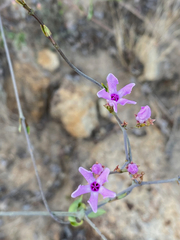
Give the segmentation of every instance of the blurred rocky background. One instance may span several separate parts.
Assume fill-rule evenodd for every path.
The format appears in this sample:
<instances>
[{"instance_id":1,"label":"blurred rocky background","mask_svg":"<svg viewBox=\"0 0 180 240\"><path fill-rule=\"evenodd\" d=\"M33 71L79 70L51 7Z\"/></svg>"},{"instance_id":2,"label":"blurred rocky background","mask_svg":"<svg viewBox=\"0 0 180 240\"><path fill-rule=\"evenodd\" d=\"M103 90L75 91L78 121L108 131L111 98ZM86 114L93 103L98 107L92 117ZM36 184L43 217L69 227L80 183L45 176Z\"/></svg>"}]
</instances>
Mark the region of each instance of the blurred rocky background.
<instances>
[{"instance_id":1,"label":"blurred rocky background","mask_svg":"<svg viewBox=\"0 0 180 240\"><path fill-rule=\"evenodd\" d=\"M125 1L55 0L27 0L27 2L50 29L55 39L71 62L85 73L100 82L106 83L106 77L111 71L119 80L119 88L131 82L135 82L136 86L128 99L137 101L137 105L120 106L118 114L121 119L127 121L130 127L135 125L134 114L138 112L141 106L150 105L152 112L152 117L156 119L155 126L142 129L132 129L128 131L132 149L133 161L140 165L140 171L145 171L145 181L178 177L180 173L180 129L180 99L179 95L180 85L180 0L129 0ZM73 201L70 196L79 184L86 184L77 169L81 166L88 169L97 161L113 170L118 164L122 165L125 159L122 134L117 124L103 106L106 101L97 98L96 94L99 89L87 80L77 75L61 58L55 51L48 40L42 33L38 23L30 16L14 1L0 0L0 11L12 60L23 110L31 131L30 135L37 164L46 197L52 210L67 211L69 206ZM169 184L146 186L134 189L128 197L105 206L106 214L93 221L107 238L113 240L180 240L180 186L174 183ZM35 175L23 133L18 132L19 121L13 88L2 40L0 35L0 104L1 108L0 121L0 211L36 211L45 209L42 203ZM74 228L68 225L59 225L50 218L46 217L18 217L14 218L4 217L0 219L0 240L33 240L80 240L101 239L85 222L80 228ZM110 175L107 185L112 191L120 192L131 184L128 174ZM89 198L85 195L84 202Z\"/></svg>"}]
</instances>

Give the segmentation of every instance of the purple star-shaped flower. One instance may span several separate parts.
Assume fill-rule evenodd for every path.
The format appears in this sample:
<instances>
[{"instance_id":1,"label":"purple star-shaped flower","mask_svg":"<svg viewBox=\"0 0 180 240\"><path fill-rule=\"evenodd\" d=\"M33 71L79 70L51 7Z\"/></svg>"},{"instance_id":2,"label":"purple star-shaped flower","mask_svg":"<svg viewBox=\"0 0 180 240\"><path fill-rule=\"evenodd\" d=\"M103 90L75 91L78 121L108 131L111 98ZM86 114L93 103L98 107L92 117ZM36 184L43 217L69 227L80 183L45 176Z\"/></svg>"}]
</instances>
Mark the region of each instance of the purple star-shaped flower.
<instances>
[{"instance_id":1,"label":"purple star-shaped flower","mask_svg":"<svg viewBox=\"0 0 180 240\"><path fill-rule=\"evenodd\" d=\"M109 92L105 92L107 91L104 89L100 90L97 94L97 97L106 99L110 106L112 106L115 112L117 113L117 104L120 104L124 106L126 104L136 104L136 102L127 99L121 98L124 96L131 93L132 89L135 85L134 83L131 83L125 86L121 89L118 92L116 87L118 83L119 83L117 78L111 73L107 76L107 80Z\"/></svg>"},{"instance_id":2,"label":"purple star-shaped flower","mask_svg":"<svg viewBox=\"0 0 180 240\"><path fill-rule=\"evenodd\" d=\"M106 168L105 169L100 176L96 179L94 177L92 172L87 170L80 166L79 171L84 177L87 180L88 184L89 185L79 185L79 186L76 191L74 191L71 195L71 197L75 198L83 194L88 193L92 193L88 202L90 205L93 211L93 212L97 213L98 197L99 192L103 197L104 198L114 198L116 195L117 194L107 189L103 186L104 183L108 181L108 179L107 179L110 172L110 169Z\"/></svg>"}]
</instances>

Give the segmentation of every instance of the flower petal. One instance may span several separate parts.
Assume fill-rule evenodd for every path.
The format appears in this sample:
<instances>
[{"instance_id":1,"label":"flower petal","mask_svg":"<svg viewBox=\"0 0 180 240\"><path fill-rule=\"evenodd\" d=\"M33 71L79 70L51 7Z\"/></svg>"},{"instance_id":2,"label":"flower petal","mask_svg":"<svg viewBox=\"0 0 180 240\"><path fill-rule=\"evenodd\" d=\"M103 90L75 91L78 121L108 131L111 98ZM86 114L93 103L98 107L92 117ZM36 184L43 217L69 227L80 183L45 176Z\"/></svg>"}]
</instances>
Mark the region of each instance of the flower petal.
<instances>
[{"instance_id":1,"label":"flower petal","mask_svg":"<svg viewBox=\"0 0 180 240\"><path fill-rule=\"evenodd\" d=\"M108 87L110 95L112 93L117 93L117 88L116 87L118 83L119 83L117 78L111 73L107 76Z\"/></svg>"},{"instance_id":2,"label":"flower petal","mask_svg":"<svg viewBox=\"0 0 180 240\"><path fill-rule=\"evenodd\" d=\"M95 177L94 179L93 174L92 172L87 170L82 167L81 168L80 166L79 171L84 177L88 183L91 183L95 181Z\"/></svg>"},{"instance_id":3,"label":"flower petal","mask_svg":"<svg viewBox=\"0 0 180 240\"><path fill-rule=\"evenodd\" d=\"M96 182L100 184L101 185L105 183L106 182L108 182L108 176L110 172L110 169L109 168L105 168L105 169L102 173L97 179Z\"/></svg>"},{"instance_id":4,"label":"flower petal","mask_svg":"<svg viewBox=\"0 0 180 240\"><path fill-rule=\"evenodd\" d=\"M118 113L117 112L117 102L116 102L112 100L108 100L109 105L112 106L113 106L114 112Z\"/></svg>"},{"instance_id":5,"label":"flower petal","mask_svg":"<svg viewBox=\"0 0 180 240\"><path fill-rule=\"evenodd\" d=\"M111 99L109 92L105 92L107 91L104 89L100 90L97 94L97 95L99 98L103 98L109 100Z\"/></svg>"},{"instance_id":6,"label":"flower petal","mask_svg":"<svg viewBox=\"0 0 180 240\"><path fill-rule=\"evenodd\" d=\"M89 200L87 201L91 207L94 213L95 212L96 214L97 210L98 198L98 192L91 192L91 195Z\"/></svg>"},{"instance_id":7,"label":"flower petal","mask_svg":"<svg viewBox=\"0 0 180 240\"><path fill-rule=\"evenodd\" d=\"M131 83L125 86L121 89L118 91L119 98L121 98L126 95L131 93L132 89L135 85L135 83Z\"/></svg>"},{"instance_id":8,"label":"flower petal","mask_svg":"<svg viewBox=\"0 0 180 240\"><path fill-rule=\"evenodd\" d=\"M101 186L99 192L103 197L104 198L109 198L107 197L112 198L116 197L116 193L105 188L106 187Z\"/></svg>"},{"instance_id":9,"label":"flower petal","mask_svg":"<svg viewBox=\"0 0 180 240\"><path fill-rule=\"evenodd\" d=\"M117 102L114 101L113 104L113 106L114 112L118 113L117 112Z\"/></svg>"},{"instance_id":10,"label":"flower petal","mask_svg":"<svg viewBox=\"0 0 180 240\"><path fill-rule=\"evenodd\" d=\"M121 99L118 100L118 103L124 106L126 104L136 104L137 102L126 99L121 98Z\"/></svg>"},{"instance_id":11,"label":"flower petal","mask_svg":"<svg viewBox=\"0 0 180 240\"><path fill-rule=\"evenodd\" d=\"M85 194L89 192L91 192L91 190L90 185L79 185L79 186L76 191L74 191L71 195L72 198L75 198L83 194Z\"/></svg>"}]
</instances>

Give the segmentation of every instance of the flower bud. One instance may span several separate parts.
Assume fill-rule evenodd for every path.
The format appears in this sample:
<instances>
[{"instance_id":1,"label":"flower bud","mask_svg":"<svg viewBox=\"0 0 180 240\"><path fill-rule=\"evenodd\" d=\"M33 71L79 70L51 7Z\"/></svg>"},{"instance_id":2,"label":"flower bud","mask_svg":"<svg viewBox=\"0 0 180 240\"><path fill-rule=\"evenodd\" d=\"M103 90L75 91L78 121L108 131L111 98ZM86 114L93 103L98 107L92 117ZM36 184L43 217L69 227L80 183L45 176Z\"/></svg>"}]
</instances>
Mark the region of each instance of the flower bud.
<instances>
[{"instance_id":1,"label":"flower bud","mask_svg":"<svg viewBox=\"0 0 180 240\"><path fill-rule=\"evenodd\" d=\"M94 174L99 175L102 173L103 169L102 165L99 163L97 163L93 165L91 169Z\"/></svg>"},{"instance_id":2,"label":"flower bud","mask_svg":"<svg viewBox=\"0 0 180 240\"><path fill-rule=\"evenodd\" d=\"M137 122L141 124L144 123L150 118L151 114L151 110L149 106L147 104L146 106L142 106L141 109L136 116L136 118Z\"/></svg>"},{"instance_id":3,"label":"flower bud","mask_svg":"<svg viewBox=\"0 0 180 240\"><path fill-rule=\"evenodd\" d=\"M135 163L132 163L128 164L128 165L127 169L129 173L133 175L137 173L138 171L138 167Z\"/></svg>"}]
</instances>

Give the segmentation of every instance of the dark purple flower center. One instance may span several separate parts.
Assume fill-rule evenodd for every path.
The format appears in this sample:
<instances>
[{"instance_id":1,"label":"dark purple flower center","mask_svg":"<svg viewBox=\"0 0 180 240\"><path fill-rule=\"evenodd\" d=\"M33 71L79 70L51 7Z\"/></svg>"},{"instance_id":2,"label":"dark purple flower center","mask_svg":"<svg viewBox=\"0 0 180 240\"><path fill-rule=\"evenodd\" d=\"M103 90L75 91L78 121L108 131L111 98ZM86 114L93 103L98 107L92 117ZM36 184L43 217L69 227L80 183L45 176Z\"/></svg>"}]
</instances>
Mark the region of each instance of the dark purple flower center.
<instances>
[{"instance_id":1,"label":"dark purple flower center","mask_svg":"<svg viewBox=\"0 0 180 240\"><path fill-rule=\"evenodd\" d=\"M111 95L111 100L113 100L117 102L119 99L119 98L118 94L114 94L116 93L112 94Z\"/></svg>"},{"instance_id":2,"label":"dark purple flower center","mask_svg":"<svg viewBox=\"0 0 180 240\"><path fill-rule=\"evenodd\" d=\"M94 182L90 185L92 191L97 192L100 188L100 183L99 185L96 181Z\"/></svg>"}]
</instances>

